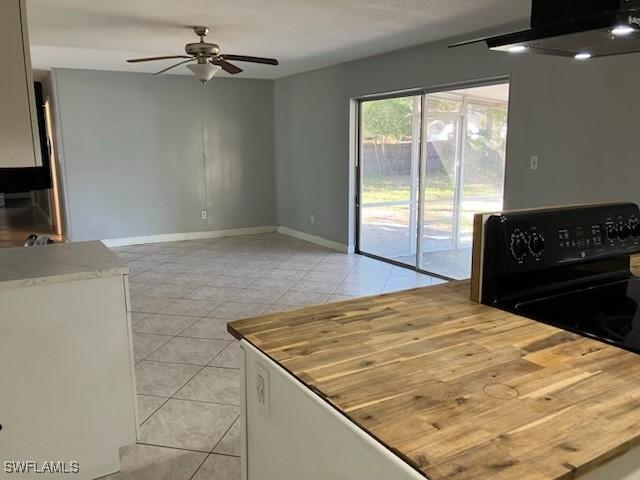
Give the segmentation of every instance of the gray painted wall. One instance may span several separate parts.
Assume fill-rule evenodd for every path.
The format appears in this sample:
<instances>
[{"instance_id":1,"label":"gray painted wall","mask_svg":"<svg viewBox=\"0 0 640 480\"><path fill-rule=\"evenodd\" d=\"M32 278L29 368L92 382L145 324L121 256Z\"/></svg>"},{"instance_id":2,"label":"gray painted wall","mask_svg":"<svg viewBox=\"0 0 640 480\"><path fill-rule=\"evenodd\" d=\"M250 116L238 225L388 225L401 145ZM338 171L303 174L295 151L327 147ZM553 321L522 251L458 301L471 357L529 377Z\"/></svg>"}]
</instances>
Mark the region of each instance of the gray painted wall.
<instances>
[{"instance_id":1,"label":"gray painted wall","mask_svg":"<svg viewBox=\"0 0 640 480\"><path fill-rule=\"evenodd\" d=\"M214 79L205 89L191 76L154 76L142 74L59 69L54 71L59 123L63 146L63 167L69 238L74 241L274 225L276 220L273 145L273 81ZM204 111L206 115L208 170L205 201L203 174L203 146L201 132L201 116ZM201 211L206 202L209 220L201 221Z\"/></svg>"},{"instance_id":2,"label":"gray painted wall","mask_svg":"<svg viewBox=\"0 0 640 480\"><path fill-rule=\"evenodd\" d=\"M115 238L166 233L202 231L278 224L345 244L349 242L350 218L350 100L355 97L397 90L439 86L508 75L512 81L505 195L507 209L579 202L618 200L640 201L635 189L640 170L634 147L639 106L637 83L640 76L640 54L579 63L560 58L529 55L515 56L489 52L481 45L449 50L446 42L424 45L277 80L216 79L204 90L192 77L70 70L56 70L54 76L63 148L64 185L70 238L74 240ZM199 219L204 201L201 113L206 113L208 166L207 197L208 221ZM540 169L534 173L528 169L530 155L540 156ZM316 213L316 224L310 224L309 213Z\"/></svg>"},{"instance_id":3,"label":"gray painted wall","mask_svg":"<svg viewBox=\"0 0 640 480\"><path fill-rule=\"evenodd\" d=\"M639 54L581 62L559 58L530 55L517 56L491 52L481 45L448 50L447 41L415 47L276 80L274 87L276 146L275 150L278 224L345 244L348 244L350 222L348 208L352 200L349 194L349 165L350 99L370 94L414 88L431 87L505 75L511 76L512 81L505 193L505 207L516 208L594 201L625 200L640 202L640 192L636 188L640 175L640 166L636 147L638 131L640 60ZM529 171L530 155L540 156L539 171ZM316 212L316 223L312 225L309 219L310 212Z\"/></svg>"}]
</instances>

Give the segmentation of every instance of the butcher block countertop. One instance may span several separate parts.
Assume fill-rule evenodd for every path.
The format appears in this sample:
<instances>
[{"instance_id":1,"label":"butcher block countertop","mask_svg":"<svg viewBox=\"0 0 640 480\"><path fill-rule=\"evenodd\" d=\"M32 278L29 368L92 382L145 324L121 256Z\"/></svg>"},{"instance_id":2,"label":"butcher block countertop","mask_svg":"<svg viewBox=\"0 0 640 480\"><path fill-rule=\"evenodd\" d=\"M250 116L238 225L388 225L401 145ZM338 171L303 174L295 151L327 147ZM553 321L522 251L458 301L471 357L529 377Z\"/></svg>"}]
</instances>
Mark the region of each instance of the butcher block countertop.
<instances>
[{"instance_id":1,"label":"butcher block countertop","mask_svg":"<svg viewBox=\"0 0 640 480\"><path fill-rule=\"evenodd\" d=\"M640 356L572 333L469 301L469 283L463 282L411 290L232 322L228 330L237 338L250 342L341 412L431 480L505 479L532 480L573 479L640 444Z\"/></svg>"}]
</instances>

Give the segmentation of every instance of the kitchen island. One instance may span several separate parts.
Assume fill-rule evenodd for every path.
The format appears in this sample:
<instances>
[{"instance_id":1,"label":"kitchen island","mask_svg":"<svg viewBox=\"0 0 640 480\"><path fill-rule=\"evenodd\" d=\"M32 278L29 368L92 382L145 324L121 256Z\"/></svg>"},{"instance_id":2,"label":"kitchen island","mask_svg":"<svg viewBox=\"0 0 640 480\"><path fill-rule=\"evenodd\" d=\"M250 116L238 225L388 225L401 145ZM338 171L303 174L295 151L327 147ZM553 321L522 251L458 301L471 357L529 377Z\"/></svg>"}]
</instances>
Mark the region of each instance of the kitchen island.
<instances>
[{"instance_id":1,"label":"kitchen island","mask_svg":"<svg viewBox=\"0 0 640 480\"><path fill-rule=\"evenodd\" d=\"M19 468L28 468L21 478L61 478L61 473L51 473L51 468L72 473L62 476L88 480L118 471L120 467L119 448L136 441L136 408L134 368L130 316L127 312L128 296L128 268L112 252L99 242L80 242L61 245L0 249L0 389L0 467L7 478Z\"/></svg>"},{"instance_id":2,"label":"kitchen island","mask_svg":"<svg viewBox=\"0 0 640 480\"><path fill-rule=\"evenodd\" d=\"M640 444L640 356L624 350L469 300L469 283L461 282L395 293L232 322L228 330L243 343L243 362L245 479L399 479L496 479L549 480L577 478L607 480L640 478L640 455L633 449Z\"/></svg>"}]
</instances>

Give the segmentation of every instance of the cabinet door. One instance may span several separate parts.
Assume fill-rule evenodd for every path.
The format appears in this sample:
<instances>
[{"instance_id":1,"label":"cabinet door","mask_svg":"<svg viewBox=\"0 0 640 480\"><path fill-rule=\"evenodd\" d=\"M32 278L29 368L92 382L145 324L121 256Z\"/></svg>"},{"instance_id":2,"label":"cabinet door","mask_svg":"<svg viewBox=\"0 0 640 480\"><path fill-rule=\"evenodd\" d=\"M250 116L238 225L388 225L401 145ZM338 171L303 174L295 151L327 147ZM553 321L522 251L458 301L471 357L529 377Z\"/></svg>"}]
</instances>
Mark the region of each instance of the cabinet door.
<instances>
[{"instance_id":1,"label":"cabinet door","mask_svg":"<svg viewBox=\"0 0 640 480\"><path fill-rule=\"evenodd\" d=\"M42 162L39 143L31 67L26 17L26 9L24 0L1 0L0 5L0 61L2 72L0 79L0 156L0 168L27 167L40 166Z\"/></svg>"}]
</instances>

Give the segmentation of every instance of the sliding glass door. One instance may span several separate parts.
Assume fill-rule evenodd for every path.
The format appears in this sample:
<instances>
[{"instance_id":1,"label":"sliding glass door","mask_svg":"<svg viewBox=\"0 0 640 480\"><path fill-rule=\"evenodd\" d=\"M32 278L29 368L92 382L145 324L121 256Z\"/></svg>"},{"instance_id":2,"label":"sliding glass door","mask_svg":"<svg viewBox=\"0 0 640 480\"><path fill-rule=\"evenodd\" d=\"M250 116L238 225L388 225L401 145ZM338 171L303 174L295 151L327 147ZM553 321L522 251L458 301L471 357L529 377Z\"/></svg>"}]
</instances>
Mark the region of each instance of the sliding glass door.
<instances>
[{"instance_id":1,"label":"sliding glass door","mask_svg":"<svg viewBox=\"0 0 640 480\"><path fill-rule=\"evenodd\" d=\"M361 106L360 151L360 214L359 243L367 253L415 267L416 263L419 189L420 138L421 130L421 96L412 96L363 102Z\"/></svg>"},{"instance_id":2,"label":"sliding glass door","mask_svg":"<svg viewBox=\"0 0 640 480\"><path fill-rule=\"evenodd\" d=\"M464 279L470 276L473 214L479 212L502 209L509 85L502 83L492 85L402 97L361 101L360 106L360 135L358 215L358 251L447 278Z\"/></svg>"}]
</instances>

